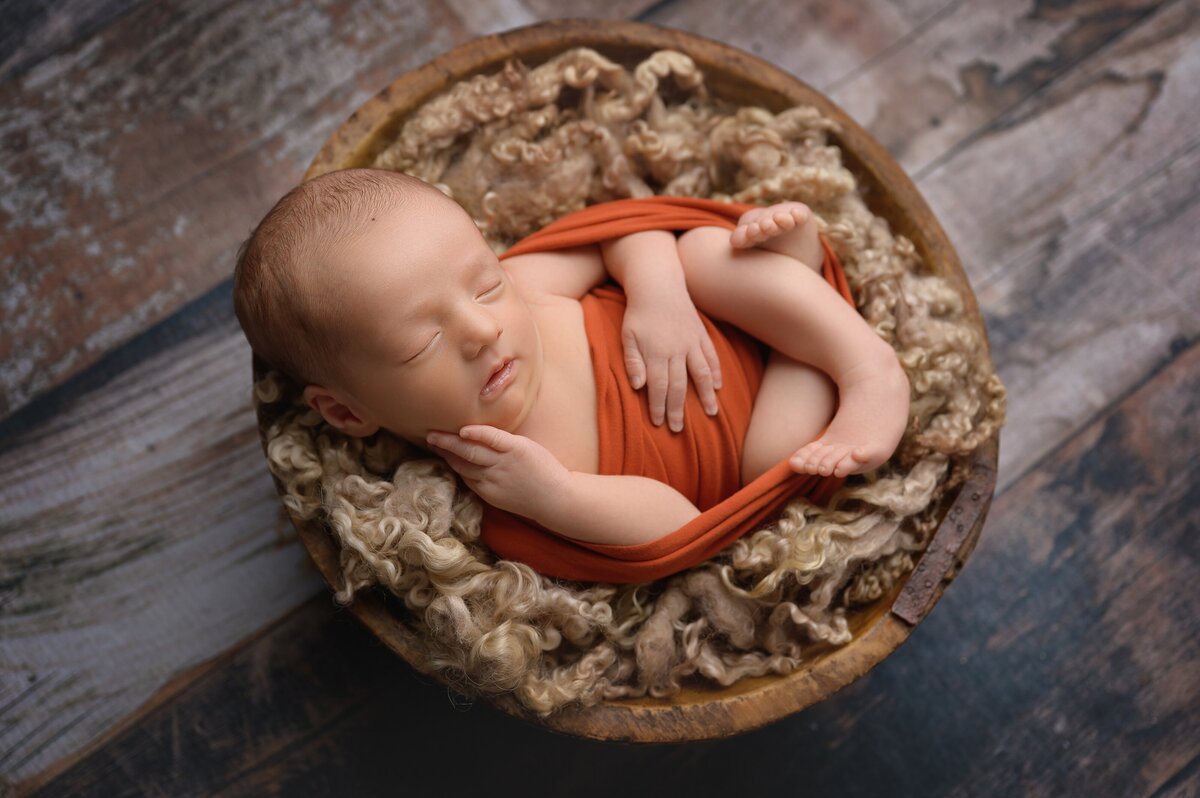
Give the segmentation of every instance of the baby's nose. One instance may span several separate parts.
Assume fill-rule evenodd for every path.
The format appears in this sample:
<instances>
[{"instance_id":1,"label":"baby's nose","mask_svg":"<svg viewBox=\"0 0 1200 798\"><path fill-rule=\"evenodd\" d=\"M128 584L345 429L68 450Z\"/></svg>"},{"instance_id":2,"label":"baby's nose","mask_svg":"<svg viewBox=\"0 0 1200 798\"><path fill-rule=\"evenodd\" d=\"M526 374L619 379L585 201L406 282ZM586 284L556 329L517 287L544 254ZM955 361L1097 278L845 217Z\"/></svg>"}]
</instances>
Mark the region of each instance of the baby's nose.
<instances>
[{"instance_id":1,"label":"baby's nose","mask_svg":"<svg viewBox=\"0 0 1200 798\"><path fill-rule=\"evenodd\" d=\"M477 316L474 321L469 339L469 345L474 347L477 351L485 345L492 344L503 334L503 326L498 318L489 313L485 313Z\"/></svg>"}]
</instances>

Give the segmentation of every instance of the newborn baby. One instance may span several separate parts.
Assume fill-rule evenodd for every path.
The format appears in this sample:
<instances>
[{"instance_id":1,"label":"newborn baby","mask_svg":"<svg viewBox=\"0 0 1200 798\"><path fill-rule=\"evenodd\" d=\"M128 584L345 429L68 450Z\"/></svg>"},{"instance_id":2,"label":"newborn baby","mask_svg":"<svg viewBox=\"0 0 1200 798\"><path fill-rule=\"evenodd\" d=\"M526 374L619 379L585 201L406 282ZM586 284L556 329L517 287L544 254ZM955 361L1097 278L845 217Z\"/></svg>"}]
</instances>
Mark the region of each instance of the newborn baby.
<instances>
[{"instance_id":1,"label":"newborn baby","mask_svg":"<svg viewBox=\"0 0 1200 798\"><path fill-rule=\"evenodd\" d=\"M716 413L721 365L696 311L727 321L771 347L740 458L743 486L785 457L798 473L844 476L876 468L896 450L908 417L909 385L892 349L820 276L823 254L812 213L803 203L789 202L745 212L734 231L706 225L681 233L650 229L593 245L497 258L463 208L430 185L400 173L367 168L329 173L294 188L270 211L238 254L234 309L252 347L265 361L304 385L304 400L332 426L351 436L368 436L383 428L442 457L484 501L578 540L625 545L655 540L701 514L699 509L673 487L642 476L599 474L596 390L580 299L610 276L622 285L628 298L622 333L630 382L646 388L653 421L680 431L689 374L708 413Z\"/></svg>"}]
</instances>

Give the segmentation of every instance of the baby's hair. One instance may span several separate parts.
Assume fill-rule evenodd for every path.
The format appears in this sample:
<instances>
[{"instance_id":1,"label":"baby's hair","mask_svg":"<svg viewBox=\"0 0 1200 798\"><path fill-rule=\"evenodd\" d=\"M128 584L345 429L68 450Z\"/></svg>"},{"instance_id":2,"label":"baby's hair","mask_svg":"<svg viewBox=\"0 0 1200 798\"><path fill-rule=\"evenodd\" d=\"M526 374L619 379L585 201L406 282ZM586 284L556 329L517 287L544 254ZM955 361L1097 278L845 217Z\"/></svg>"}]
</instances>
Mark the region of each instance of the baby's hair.
<instances>
[{"instance_id":1,"label":"baby's hair","mask_svg":"<svg viewBox=\"0 0 1200 798\"><path fill-rule=\"evenodd\" d=\"M403 173L377 169L364 168L333 171L302 183L288 191L264 217L238 251L234 273L233 294L235 314L253 351L271 367L282 372L303 387L309 384L340 384L341 319L349 312L337 287L334 258L340 246L364 230L367 221L382 210L398 207L427 207L437 199L453 202L430 184Z\"/></svg>"}]
</instances>

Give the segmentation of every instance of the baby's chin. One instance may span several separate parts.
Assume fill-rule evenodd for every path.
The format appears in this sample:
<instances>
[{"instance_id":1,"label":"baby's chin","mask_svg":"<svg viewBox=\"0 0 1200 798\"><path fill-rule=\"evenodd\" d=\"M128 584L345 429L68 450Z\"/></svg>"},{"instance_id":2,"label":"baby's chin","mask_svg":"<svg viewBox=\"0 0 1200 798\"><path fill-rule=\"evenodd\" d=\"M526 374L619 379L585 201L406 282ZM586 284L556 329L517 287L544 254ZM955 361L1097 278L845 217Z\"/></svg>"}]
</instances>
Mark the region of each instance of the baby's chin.
<instances>
[{"instance_id":1,"label":"baby's chin","mask_svg":"<svg viewBox=\"0 0 1200 798\"><path fill-rule=\"evenodd\" d=\"M475 418L467 418L457 423L431 424L429 428L456 433L464 427L470 425L484 425L494 427L516 434L519 427L517 420L502 420L485 417L477 417ZM399 433L389 427L383 427L392 435L422 449L429 449L422 433L409 430L403 433Z\"/></svg>"}]
</instances>

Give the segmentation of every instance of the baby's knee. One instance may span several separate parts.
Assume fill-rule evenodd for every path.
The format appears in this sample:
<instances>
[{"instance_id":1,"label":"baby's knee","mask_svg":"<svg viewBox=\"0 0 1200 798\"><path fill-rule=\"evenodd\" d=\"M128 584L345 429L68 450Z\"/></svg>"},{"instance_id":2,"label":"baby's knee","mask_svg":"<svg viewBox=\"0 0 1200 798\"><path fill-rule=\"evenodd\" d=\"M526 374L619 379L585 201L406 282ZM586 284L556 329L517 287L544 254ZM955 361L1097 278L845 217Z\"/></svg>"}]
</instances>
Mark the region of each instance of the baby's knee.
<instances>
[{"instance_id":1,"label":"baby's knee","mask_svg":"<svg viewBox=\"0 0 1200 798\"><path fill-rule=\"evenodd\" d=\"M688 291L699 309L707 313L721 315L720 307L722 302L728 299L729 289L729 256L731 249L728 229L711 226L701 226L686 231L676 240L677 250Z\"/></svg>"},{"instance_id":2,"label":"baby's knee","mask_svg":"<svg viewBox=\"0 0 1200 798\"><path fill-rule=\"evenodd\" d=\"M730 231L724 228L706 225L693 228L682 233L677 239L677 251L686 271L690 267L701 267L706 264L711 264L723 253L727 253L730 247Z\"/></svg>"}]
</instances>

